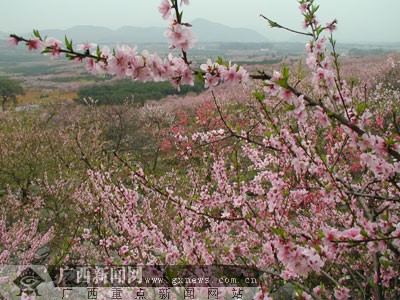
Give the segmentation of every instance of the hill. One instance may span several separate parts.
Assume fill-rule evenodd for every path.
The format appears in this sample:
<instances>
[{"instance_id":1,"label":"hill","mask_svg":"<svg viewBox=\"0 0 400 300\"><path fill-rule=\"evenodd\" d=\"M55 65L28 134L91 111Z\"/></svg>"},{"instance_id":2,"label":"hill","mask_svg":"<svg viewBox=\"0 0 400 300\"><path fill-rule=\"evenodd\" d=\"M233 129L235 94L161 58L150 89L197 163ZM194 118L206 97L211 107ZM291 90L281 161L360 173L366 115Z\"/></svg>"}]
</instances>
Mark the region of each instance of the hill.
<instances>
[{"instance_id":1,"label":"hill","mask_svg":"<svg viewBox=\"0 0 400 300\"><path fill-rule=\"evenodd\" d=\"M191 24L193 25L192 30L194 34L197 38L199 43L206 42L215 42L230 43L234 42L251 43L259 43L266 42L267 38L255 31L247 28L235 28L224 25L219 23L213 22L203 19L195 19Z\"/></svg>"},{"instance_id":2,"label":"hill","mask_svg":"<svg viewBox=\"0 0 400 300\"><path fill-rule=\"evenodd\" d=\"M103 44L128 43L134 44L147 43L167 43L164 34L167 28L159 27L143 27L125 26L115 30L104 27L84 25L78 25L65 30L52 29L46 30L40 30L42 36L50 36L58 39L63 40L65 36L72 38L75 43L91 42L95 42ZM191 24L193 25L192 29L199 43L220 42L266 42L267 40L264 36L253 30L245 28L233 28L219 23L213 22L203 19L196 19ZM30 34L25 34L25 36L30 36ZM0 39L2 33L0 31Z\"/></svg>"}]
</instances>

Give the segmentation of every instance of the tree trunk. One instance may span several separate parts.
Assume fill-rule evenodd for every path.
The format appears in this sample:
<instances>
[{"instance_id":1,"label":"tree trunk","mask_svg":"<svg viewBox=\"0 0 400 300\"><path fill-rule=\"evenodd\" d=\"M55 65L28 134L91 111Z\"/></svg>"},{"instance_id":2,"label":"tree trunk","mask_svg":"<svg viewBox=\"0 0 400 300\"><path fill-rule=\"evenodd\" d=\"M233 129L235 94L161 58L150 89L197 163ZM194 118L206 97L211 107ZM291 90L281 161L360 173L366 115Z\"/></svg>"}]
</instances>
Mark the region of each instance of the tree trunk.
<instances>
[{"instance_id":1,"label":"tree trunk","mask_svg":"<svg viewBox=\"0 0 400 300\"><path fill-rule=\"evenodd\" d=\"M379 253L374 253L373 262L375 274L378 280L375 283L373 288L373 292L375 297L375 300L382 300L384 299L382 291L381 280L381 275L379 257Z\"/></svg>"}]
</instances>

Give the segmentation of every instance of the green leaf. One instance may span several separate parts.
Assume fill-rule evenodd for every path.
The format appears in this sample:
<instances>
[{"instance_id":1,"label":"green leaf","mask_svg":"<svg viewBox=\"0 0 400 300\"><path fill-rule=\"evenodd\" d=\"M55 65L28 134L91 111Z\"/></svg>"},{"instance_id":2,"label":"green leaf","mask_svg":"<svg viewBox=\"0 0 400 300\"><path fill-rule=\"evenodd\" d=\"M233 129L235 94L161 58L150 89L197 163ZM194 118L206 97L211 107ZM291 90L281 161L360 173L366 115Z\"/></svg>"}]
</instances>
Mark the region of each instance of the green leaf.
<instances>
[{"instance_id":1,"label":"green leaf","mask_svg":"<svg viewBox=\"0 0 400 300\"><path fill-rule=\"evenodd\" d=\"M284 228L271 228L272 231L277 235L282 238L285 238L286 234Z\"/></svg>"},{"instance_id":2,"label":"green leaf","mask_svg":"<svg viewBox=\"0 0 400 300\"><path fill-rule=\"evenodd\" d=\"M290 69L285 65L282 66L282 72L281 70L283 78L286 82L287 82L290 76Z\"/></svg>"},{"instance_id":3,"label":"green leaf","mask_svg":"<svg viewBox=\"0 0 400 300\"><path fill-rule=\"evenodd\" d=\"M287 84L287 79L282 78L282 79L277 80L276 83L280 86L286 89L290 88L289 87L288 82Z\"/></svg>"},{"instance_id":4,"label":"green leaf","mask_svg":"<svg viewBox=\"0 0 400 300\"><path fill-rule=\"evenodd\" d=\"M219 55L216 62L220 65L221 65L225 64L223 62L223 58L220 56Z\"/></svg>"},{"instance_id":5,"label":"green leaf","mask_svg":"<svg viewBox=\"0 0 400 300\"><path fill-rule=\"evenodd\" d=\"M273 28L282 28L282 26L278 24L278 23L271 20L267 20L269 24L270 27Z\"/></svg>"},{"instance_id":6,"label":"green leaf","mask_svg":"<svg viewBox=\"0 0 400 300\"><path fill-rule=\"evenodd\" d=\"M265 93L262 91L257 89L253 94L253 95L257 101L262 102L265 98Z\"/></svg>"},{"instance_id":7,"label":"green leaf","mask_svg":"<svg viewBox=\"0 0 400 300\"><path fill-rule=\"evenodd\" d=\"M360 232L360 233L363 237L368 238L368 234L365 229L362 229Z\"/></svg>"},{"instance_id":8,"label":"green leaf","mask_svg":"<svg viewBox=\"0 0 400 300\"><path fill-rule=\"evenodd\" d=\"M397 141L391 137L388 137L385 141L386 144L390 147L396 146L395 145Z\"/></svg>"},{"instance_id":9,"label":"green leaf","mask_svg":"<svg viewBox=\"0 0 400 300\"><path fill-rule=\"evenodd\" d=\"M312 14L314 14L318 11L319 7L319 5L313 5L312 4L311 9Z\"/></svg>"},{"instance_id":10,"label":"green leaf","mask_svg":"<svg viewBox=\"0 0 400 300\"><path fill-rule=\"evenodd\" d=\"M69 54L66 54L66 58L68 58L70 60L74 60L77 56Z\"/></svg>"},{"instance_id":11,"label":"green leaf","mask_svg":"<svg viewBox=\"0 0 400 300\"><path fill-rule=\"evenodd\" d=\"M99 58L100 57L102 53L102 51L100 49L99 45L97 45L96 54Z\"/></svg>"},{"instance_id":12,"label":"green leaf","mask_svg":"<svg viewBox=\"0 0 400 300\"><path fill-rule=\"evenodd\" d=\"M325 29L321 26L319 24L315 30L317 34L318 37L323 31Z\"/></svg>"},{"instance_id":13,"label":"green leaf","mask_svg":"<svg viewBox=\"0 0 400 300\"><path fill-rule=\"evenodd\" d=\"M387 270L390 266L390 262L389 261L385 259L381 259L380 262L382 264L383 268Z\"/></svg>"},{"instance_id":14,"label":"green leaf","mask_svg":"<svg viewBox=\"0 0 400 300\"><path fill-rule=\"evenodd\" d=\"M72 44L72 40L68 40L67 36L65 36L65 41L66 47L69 51L73 51Z\"/></svg>"},{"instance_id":15,"label":"green leaf","mask_svg":"<svg viewBox=\"0 0 400 300\"><path fill-rule=\"evenodd\" d=\"M291 104L292 105L288 105L285 107L285 111L288 111L286 112L291 111L295 110L296 106L295 108L295 105Z\"/></svg>"},{"instance_id":16,"label":"green leaf","mask_svg":"<svg viewBox=\"0 0 400 300\"><path fill-rule=\"evenodd\" d=\"M197 74L197 78L200 82L204 84L205 83L205 79L203 73L202 72L198 72Z\"/></svg>"},{"instance_id":17,"label":"green leaf","mask_svg":"<svg viewBox=\"0 0 400 300\"><path fill-rule=\"evenodd\" d=\"M238 158L237 153L238 152L234 151L233 152L231 155L232 162L233 161L236 165L238 162Z\"/></svg>"},{"instance_id":18,"label":"green leaf","mask_svg":"<svg viewBox=\"0 0 400 300\"><path fill-rule=\"evenodd\" d=\"M38 30L33 30L33 32L34 36L40 40L40 41L44 41L43 40Z\"/></svg>"},{"instance_id":19,"label":"green leaf","mask_svg":"<svg viewBox=\"0 0 400 300\"><path fill-rule=\"evenodd\" d=\"M52 48L50 47L46 47L41 53L43 54L50 53L52 52Z\"/></svg>"},{"instance_id":20,"label":"green leaf","mask_svg":"<svg viewBox=\"0 0 400 300\"><path fill-rule=\"evenodd\" d=\"M367 107L367 103L363 102L357 104L356 111L358 115L362 115L365 111Z\"/></svg>"}]
</instances>

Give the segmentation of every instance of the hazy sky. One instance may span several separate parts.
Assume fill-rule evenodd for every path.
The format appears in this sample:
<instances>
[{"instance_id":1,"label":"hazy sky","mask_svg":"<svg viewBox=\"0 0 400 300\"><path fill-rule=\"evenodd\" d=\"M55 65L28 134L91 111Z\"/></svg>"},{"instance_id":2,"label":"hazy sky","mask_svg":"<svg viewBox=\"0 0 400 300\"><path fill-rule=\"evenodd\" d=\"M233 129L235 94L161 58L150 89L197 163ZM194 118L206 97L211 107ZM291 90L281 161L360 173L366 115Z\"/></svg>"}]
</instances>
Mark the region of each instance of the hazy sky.
<instances>
[{"instance_id":1,"label":"hazy sky","mask_svg":"<svg viewBox=\"0 0 400 300\"><path fill-rule=\"evenodd\" d=\"M166 26L157 10L160 0L37 0L0 0L0 30L9 33L20 33L31 32L31 29L66 29L75 25L99 25L115 29L125 25L142 26ZM319 16L321 22L325 23L337 17L339 23L339 29L336 36L339 41L348 42L352 41L363 42L375 41L400 42L400 0L316 0L316 3L321 5ZM191 0L191 5L184 8L184 19L190 21L200 17L225 24L234 27L245 27L254 29L262 33L271 40L281 39L286 40L294 35L283 35L278 29L270 29L263 20L258 17L260 13L295 29L301 29L301 18L296 0Z\"/></svg>"}]
</instances>

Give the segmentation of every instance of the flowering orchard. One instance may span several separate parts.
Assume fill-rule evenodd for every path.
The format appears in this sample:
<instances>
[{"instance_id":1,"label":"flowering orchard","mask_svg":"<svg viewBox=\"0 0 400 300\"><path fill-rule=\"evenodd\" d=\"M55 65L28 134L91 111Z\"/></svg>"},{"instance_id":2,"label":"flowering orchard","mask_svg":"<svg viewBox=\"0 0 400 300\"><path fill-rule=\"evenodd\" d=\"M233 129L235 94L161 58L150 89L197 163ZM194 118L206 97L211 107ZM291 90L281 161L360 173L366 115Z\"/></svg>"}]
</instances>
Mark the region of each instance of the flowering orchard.
<instances>
[{"instance_id":1,"label":"flowering orchard","mask_svg":"<svg viewBox=\"0 0 400 300\"><path fill-rule=\"evenodd\" d=\"M271 74L263 72L249 74L244 68L221 59L215 62L209 60L196 71L192 69L189 53L195 42L188 23L183 22L181 8L190 1L163 0L158 9L169 25L166 35L172 49L180 49L180 55L163 58L144 50L140 55L135 48L119 45L114 50L90 44L73 47L72 41L66 39L64 48L59 40L43 39L36 30L32 39L11 35L11 43L25 42L30 50L40 49L47 55L58 57L62 53L72 60L84 61L88 71L94 74L108 74L140 81L171 81L174 86L193 84L195 76L201 76L210 91L205 94L206 99L193 115L182 112L170 124L150 130L162 144L165 156L177 160L175 164L161 174L143 169L140 163L134 163L116 150L113 154L117 167L88 168L89 179L76 188L70 200L90 219L81 222L81 236L76 238L64 262L126 264L188 264L197 265L224 264L253 267L263 272L263 280L258 297L265 300L284 283L291 282L296 288L298 299L397 299L400 295L400 173L400 135L398 109L398 88L382 85L372 93L366 91L366 84L347 80L341 70L341 62L333 35L337 20L321 25L316 16L319 7L311 0L299 0L299 9L304 18L303 31L289 29L263 16L270 26L308 36L311 40L306 46L308 76L298 79L286 65ZM130 173L128 178L117 177L119 167ZM393 71L398 67L395 57L392 65Z\"/></svg>"}]
</instances>

